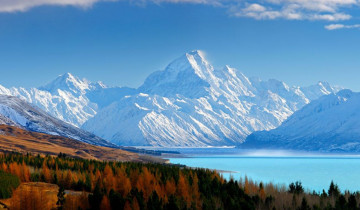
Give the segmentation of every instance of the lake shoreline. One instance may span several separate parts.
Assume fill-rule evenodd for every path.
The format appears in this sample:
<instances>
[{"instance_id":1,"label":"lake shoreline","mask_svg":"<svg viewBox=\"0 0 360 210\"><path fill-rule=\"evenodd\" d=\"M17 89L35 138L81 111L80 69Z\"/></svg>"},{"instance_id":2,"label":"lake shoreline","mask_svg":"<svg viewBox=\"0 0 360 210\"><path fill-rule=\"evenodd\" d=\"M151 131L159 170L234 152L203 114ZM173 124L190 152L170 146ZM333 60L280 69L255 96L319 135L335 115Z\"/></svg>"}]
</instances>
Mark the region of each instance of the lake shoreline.
<instances>
[{"instance_id":1,"label":"lake shoreline","mask_svg":"<svg viewBox=\"0 0 360 210\"><path fill-rule=\"evenodd\" d=\"M279 155L265 156L264 153L250 156L238 153L235 149L227 149L227 154L221 154L223 149L180 149L181 156L169 158L171 164L180 164L192 168L206 168L210 170L215 170L221 174L224 178L228 179L232 177L236 180L244 179L245 176L252 179L258 183L272 183L279 186L288 186L291 182L301 181L308 192L322 192L323 189L327 190L332 180L337 183L342 191L348 190L352 192L356 192L360 190L360 184L356 182L356 174L360 174L360 156L356 155L326 155L324 154L312 156L308 155L302 156L298 155L290 156Z\"/></svg>"}]
</instances>

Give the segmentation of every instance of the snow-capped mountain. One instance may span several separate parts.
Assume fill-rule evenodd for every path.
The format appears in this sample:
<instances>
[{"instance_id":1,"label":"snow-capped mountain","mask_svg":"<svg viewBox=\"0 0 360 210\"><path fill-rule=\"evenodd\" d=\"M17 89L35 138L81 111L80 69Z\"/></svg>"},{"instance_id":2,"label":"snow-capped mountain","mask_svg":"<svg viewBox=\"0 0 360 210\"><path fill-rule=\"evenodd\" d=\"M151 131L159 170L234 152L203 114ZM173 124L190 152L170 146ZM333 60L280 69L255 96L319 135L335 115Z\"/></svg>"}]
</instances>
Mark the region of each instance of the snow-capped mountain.
<instances>
[{"instance_id":1,"label":"snow-capped mountain","mask_svg":"<svg viewBox=\"0 0 360 210\"><path fill-rule=\"evenodd\" d=\"M0 85L0 94L15 96L41 109L52 116L70 124L82 128L119 145L187 146L230 145L236 145L242 143L248 135L255 131L269 130L277 127L292 114L313 100L325 95L335 93L340 89L324 82L308 87L291 87L283 82L276 80L263 81L258 78L249 78L235 69L227 66L221 69L215 69L205 58L201 51L192 51L171 62L165 70L155 72L148 77L142 86L137 89L122 87L108 87L100 82L93 83L85 79L80 79L68 73L60 76L53 81L39 88L6 88ZM0 118L0 122L11 124L11 119L4 119Z\"/></svg>"},{"instance_id":2,"label":"snow-capped mountain","mask_svg":"<svg viewBox=\"0 0 360 210\"><path fill-rule=\"evenodd\" d=\"M8 89L4 87L0 86L0 94L15 96L28 102L38 107L55 117L75 126L79 126L96 114L98 109L97 104L91 102L85 95L87 91L100 89L104 86L100 83L91 83L86 80L81 80L68 73L58 77L52 82L40 88L15 88L15 87Z\"/></svg>"},{"instance_id":3,"label":"snow-capped mountain","mask_svg":"<svg viewBox=\"0 0 360 210\"><path fill-rule=\"evenodd\" d=\"M75 126L80 127L85 122L96 114L98 110L114 101L119 99L125 95L134 92L133 88L108 87L100 82L92 83L85 79L80 79L69 73L67 73L58 77L53 81L39 88L17 88L13 87L8 89L0 85L0 94L5 95L12 95L24 100L36 106L57 118Z\"/></svg>"},{"instance_id":4,"label":"snow-capped mountain","mask_svg":"<svg viewBox=\"0 0 360 210\"><path fill-rule=\"evenodd\" d=\"M23 100L13 96L0 95L0 124L4 124L18 127L26 130L44 133L53 135L57 135L66 137L78 140L84 142L96 145L113 147L114 145L109 142L102 139L90 133L73 126L55 118L51 116L45 112L37 108L32 106Z\"/></svg>"},{"instance_id":5,"label":"snow-capped mountain","mask_svg":"<svg viewBox=\"0 0 360 210\"><path fill-rule=\"evenodd\" d=\"M201 51L193 51L180 57L168 65L165 70L156 72L150 75L138 90L101 109L95 116L87 121L82 127L118 145L184 146L212 146L235 145L242 143L248 135L255 131L273 129L277 127L292 114L314 99L324 95L335 93L340 89L331 86L327 83L320 83L306 88L290 87L283 82L275 80L263 81L257 78L249 78L235 69L227 66L221 69L215 69L205 58Z\"/></svg>"},{"instance_id":6,"label":"snow-capped mountain","mask_svg":"<svg viewBox=\"0 0 360 210\"><path fill-rule=\"evenodd\" d=\"M336 94L332 94L325 96L313 101L295 113L279 127L270 131L255 132L248 137L243 147L252 148L265 148L288 149L312 151L335 151L356 152L360 152L360 93L355 93L349 90L342 90Z\"/></svg>"}]
</instances>

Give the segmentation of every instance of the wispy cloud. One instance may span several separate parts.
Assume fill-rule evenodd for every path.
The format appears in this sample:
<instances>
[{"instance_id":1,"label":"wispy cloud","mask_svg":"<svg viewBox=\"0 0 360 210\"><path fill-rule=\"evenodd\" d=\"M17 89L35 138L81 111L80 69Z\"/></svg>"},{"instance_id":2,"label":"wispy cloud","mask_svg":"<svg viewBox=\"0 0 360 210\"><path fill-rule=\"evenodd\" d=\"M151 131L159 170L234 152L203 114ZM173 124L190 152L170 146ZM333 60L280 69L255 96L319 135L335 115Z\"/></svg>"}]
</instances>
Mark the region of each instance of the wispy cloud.
<instances>
[{"instance_id":1,"label":"wispy cloud","mask_svg":"<svg viewBox=\"0 0 360 210\"><path fill-rule=\"evenodd\" d=\"M60 6L72 6L84 8L88 8L92 6L94 3L102 1L110 1L108 0L1 0L0 3L0 12L23 12L35 7L47 5Z\"/></svg>"},{"instance_id":2,"label":"wispy cloud","mask_svg":"<svg viewBox=\"0 0 360 210\"><path fill-rule=\"evenodd\" d=\"M335 21L339 21L348 20L352 18L351 14L348 14L343 11L343 9L360 5L359 0L264 0L259 3L249 3L250 1L240 4L231 6L230 10L233 15L239 17L247 17L257 19L277 19L300 20L314 20Z\"/></svg>"},{"instance_id":3,"label":"wispy cloud","mask_svg":"<svg viewBox=\"0 0 360 210\"><path fill-rule=\"evenodd\" d=\"M250 18L262 20L265 19L271 20L276 19L299 20L311 20L334 21L342 21L351 19L352 15L347 12L347 8L356 7L360 6L360 0L0 0L0 12L11 12L26 11L34 7L45 5L72 6L87 8L98 2L111 1L126 1L133 4L145 5L151 3L155 4L172 3L174 4L179 3L203 4L221 7L228 11L233 16Z\"/></svg>"},{"instance_id":4,"label":"wispy cloud","mask_svg":"<svg viewBox=\"0 0 360 210\"><path fill-rule=\"evenodd\" d=\"M349 25L339 24L329 24L331 25L327 25L324 27L328 30L332 30L345 29L349 29L360 28L360 24Z\"/></svg>"},{"instance_id":5,"label":"wispy cloud","mask_svg":"<svg viewBox=\"0 0 360 210\"><path fill-rule=\"evenodd\" d=\"M148 3L160 4L163 3L182 3L201 4L205 4L217 6L222 6L221 0L0 0L0 12L9 12L7 13L16 12L22 12L27 11L32 8L42 6L71 6L83 8L90 8L94 4L100 2L114 2L119 1L128 2L132 4L139 5L145 5Z\"/></svg>"}]
</instances>

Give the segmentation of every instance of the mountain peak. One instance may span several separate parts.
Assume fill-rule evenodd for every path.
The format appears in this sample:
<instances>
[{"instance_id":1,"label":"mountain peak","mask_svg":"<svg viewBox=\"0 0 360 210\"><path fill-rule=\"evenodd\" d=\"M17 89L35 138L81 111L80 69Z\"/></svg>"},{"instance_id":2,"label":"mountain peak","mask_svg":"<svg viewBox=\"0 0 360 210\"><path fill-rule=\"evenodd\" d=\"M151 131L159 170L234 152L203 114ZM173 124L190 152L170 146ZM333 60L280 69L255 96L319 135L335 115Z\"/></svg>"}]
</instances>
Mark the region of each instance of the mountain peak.
<instances>
[{"instance_id":1,"label":"mountain peak","mask_svg":"<svg viewBox=\"0 0 360 210\"><path fill-rule=\"evenodd\" d=\"M59 75L59 77L68 78L74 78L74 74L73 76L70 72L66 72L68 73L65 73L61 75Z\"/></svg>"},{"instance_id":2,"label":"mountain peak","mask_svg":"<svg viewBox=\"0 0 360 210\"><path fill-rule=\"evenodd\" d=\"M72 74L68 72L63 74L58 75L58 77L54 80L52 81L57 81L55 80L59 81L61 80L62 81L74 81L78 80L78 78Z\"/></svg>"},{"instance_id":3,"label":"mountain peak","mask_svg":"<svg viewBox=\"0 0 360 210\"><path fill-rule=\"evenodd\" d=\"M143 85L138 89L142 92L149 93L155 93L159 95L164 95L164 96L176 94L184 95L190 97L190 98L203 96L206 91L205 89L210 86L209 81L213 80L215 76L214 76L213 72L214 68L209 64L205 57L203 52L199 50L195 50L184 54L170 63L163 71L159 71L155 72L148 76Z\"/></svg>"},{"instance_id":4,"label":"mountain peak","mask_svg":"<svg viewBox=\"0 0 360 210\"><path fill-rule=\"evenodd\" d=\"M194 50L183 55L169 64L165 70L165 71L170 72L177 75L179 72L183 72L186 71L195 73L197 76L204 80L207 80L207 78L211 77L212 72L214 69L212 65L206 60L204 52L199 50Z\"/></svg>"},{"instance_id":5,"label":"mountain peak","mask_svg":"<svg viewBox=\"0 0 360 210\"><path fill-rule=\"evenodd\" d=\"M80 79L70 73L66 73L61 75L60 75L54 80L44 86L40 87L39 89L48 91L54 93L58 92L59 88L61 90L69 91L76 94L81 94L85 93L86 90L90 89L89 84L90 86L90 82L85 79Z\"/></svg>"},{"instance_id":6,"label":"mountain peak","mask_svg":"<svg viewBox=\"0 0 360 210\"><path fill-rule=\"evenodd\" d=\"M205 52L204 52L200 50L194 50L185 54L187 58L187 59L191 64L192 60L197 61L195 62L199 65L200 64L205 64L209 65L209 63L206 59Z\"/></svg>"},{"instance_id":7,"label":"mountain peak","mask_svg":"<svg viewBox=\"0 0 360 210\"><path fill-rule=\"evenodd\" d=\"M206 60L205 57L205 52L200 50L195 50L191 51L187 53L186 54L186 55L191 56L198 57L204 60Z\"/></svg>"}]
</instances>

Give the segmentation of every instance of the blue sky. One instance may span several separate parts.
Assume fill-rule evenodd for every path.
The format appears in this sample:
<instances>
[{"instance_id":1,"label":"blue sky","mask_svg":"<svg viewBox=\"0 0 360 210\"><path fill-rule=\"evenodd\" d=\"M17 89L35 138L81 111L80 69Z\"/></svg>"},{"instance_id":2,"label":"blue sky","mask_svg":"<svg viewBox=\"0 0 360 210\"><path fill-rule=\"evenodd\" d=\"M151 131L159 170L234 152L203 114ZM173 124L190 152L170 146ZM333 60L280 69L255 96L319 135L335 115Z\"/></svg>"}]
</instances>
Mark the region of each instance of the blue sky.
<instances>
[{"instance_id":1,"label":"blue sky","mask_svg":"<svg viewBox=\"0 0 360 210\"><path fill-rule=\"evenodd\" d=\"M212 0L143 0L139 1L55 0L14 1L6 0L0 3L0 84L7 87L14 86L37 87L66 72L93 80L99 80L111 85L138 87L151 72L165 68L167 64L187 51L198 49L205 51L208 59L215 67L221 67L227 64L238 69L249 76L257 76L264 79L274 78L282 80L291 85L309 85L321 80L360 91L360 37L359 0L261 0L257 1L231 0L222 1Z\"/></svg>"}]
</instances>

